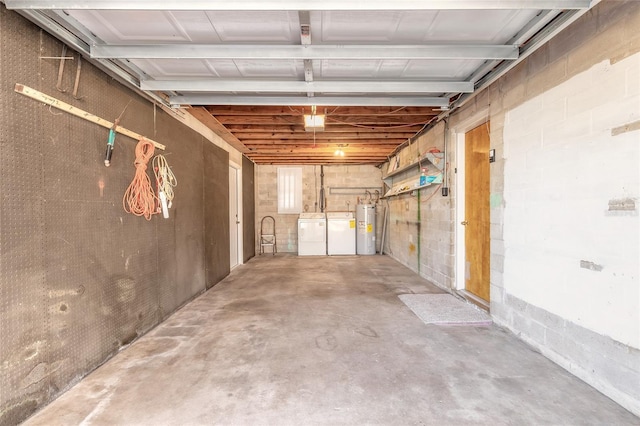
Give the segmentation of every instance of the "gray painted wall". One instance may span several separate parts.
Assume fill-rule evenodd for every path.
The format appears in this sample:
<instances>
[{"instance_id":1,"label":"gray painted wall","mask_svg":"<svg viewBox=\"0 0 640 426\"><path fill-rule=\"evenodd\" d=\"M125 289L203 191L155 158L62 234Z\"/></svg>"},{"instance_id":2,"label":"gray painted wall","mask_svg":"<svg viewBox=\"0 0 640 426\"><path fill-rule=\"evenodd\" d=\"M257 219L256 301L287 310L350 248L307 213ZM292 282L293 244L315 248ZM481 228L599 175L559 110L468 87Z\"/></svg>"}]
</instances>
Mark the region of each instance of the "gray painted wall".
<instances>
[{"instance_id":1,"label":"gray painted wall","mask_svg":"<svg viewBox=\"0 0 640 426\"><path fill-rule=\"evenodd\" d=\"M205 232L205 258L209 260L206 270L207 289L213 286L230 272L230 250L229 207L229 157L227 152L209 143L203 146L204 170L204 198Z\"/></svg>"},{"instance_id":2,"label":"gray painted wall","mask_svg":"<svg viewBox=\"0 0 640 426\"><path fill-rule=\"evenodd\" d=\"M242 186L243 226L243 262L247 262L250 259L255 256L256 250L255 217L255 193L254 189L255 185L255 166L253 162L243 155L242 166Z\"/></svg>"},{"instance_id":3,"label":"gray painted wall","mask_svg":"<svg viewBox=\"0 0 640 426\"><path fill-rule=\"evenodd\" d=\"M0 426L19 423L156 324L229 272L228 216L228 162L227 153L85 62L82 67L78 101L56 90L58 61L39 57L60 55L61 44L32 24L0 5L0 260ZM14 93L15 83L25 84L113 122L129 103L120 125L167 145L166 156L179 181L170 220L157 215L150 221L123 212L122 197L134 174L134 150L137 142L118 134L111 168L103 165L108 130ZM67 62L62 87L73 88L76 60ZM213 241L224 249L205 257L205 241Z\"/></svg>"}]
</instances>

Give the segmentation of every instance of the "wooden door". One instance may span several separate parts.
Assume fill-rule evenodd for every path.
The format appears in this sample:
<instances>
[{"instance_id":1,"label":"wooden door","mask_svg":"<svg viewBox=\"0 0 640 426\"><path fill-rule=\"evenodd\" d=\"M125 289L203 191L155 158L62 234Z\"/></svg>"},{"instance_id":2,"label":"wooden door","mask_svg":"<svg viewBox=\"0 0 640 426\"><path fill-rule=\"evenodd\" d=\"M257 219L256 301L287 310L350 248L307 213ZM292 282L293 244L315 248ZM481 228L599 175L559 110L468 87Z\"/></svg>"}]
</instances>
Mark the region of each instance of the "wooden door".
<instances>
[{"instance_id":1,"label":"wooden door","mask_svg":"<svg viewBox=\"0 0 640 426\"><path fill-rule=\"evenodd\" d=\"M465 138L465 223L465 245L466 249L465 282L465 290L489 302L490 292L490 213L489 160L489 121L466 133Z\"/></svg>"}]
</instances>

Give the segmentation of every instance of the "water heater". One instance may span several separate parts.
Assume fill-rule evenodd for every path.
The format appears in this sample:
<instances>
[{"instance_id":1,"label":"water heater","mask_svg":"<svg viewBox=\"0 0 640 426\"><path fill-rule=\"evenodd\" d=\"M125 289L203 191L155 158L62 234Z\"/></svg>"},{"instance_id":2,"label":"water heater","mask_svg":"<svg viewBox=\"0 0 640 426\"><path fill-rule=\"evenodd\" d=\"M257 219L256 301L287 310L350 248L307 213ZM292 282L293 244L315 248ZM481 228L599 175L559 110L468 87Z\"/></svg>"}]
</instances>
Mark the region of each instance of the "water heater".
<instances>
[{"instance_id":1,"label":"water heater","mask_svg":"<svg viewBox=\"0 0 640 426\"><path fill-rule=\"evenodd\" d=\"M376 231L375 222L376 210L374 204L358 204L356 208L356 225L357 229L356 240L356 251L358 255L375 255L376 251Z\"/></svg>"}]
</instances>

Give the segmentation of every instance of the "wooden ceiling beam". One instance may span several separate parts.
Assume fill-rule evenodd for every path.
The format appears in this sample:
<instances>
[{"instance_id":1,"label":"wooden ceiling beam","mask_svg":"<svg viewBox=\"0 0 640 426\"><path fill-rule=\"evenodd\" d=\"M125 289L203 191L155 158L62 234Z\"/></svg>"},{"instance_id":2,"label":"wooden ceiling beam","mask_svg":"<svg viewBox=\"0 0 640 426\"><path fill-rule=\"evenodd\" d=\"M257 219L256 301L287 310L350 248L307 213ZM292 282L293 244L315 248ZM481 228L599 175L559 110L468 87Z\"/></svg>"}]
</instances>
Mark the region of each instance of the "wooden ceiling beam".
<instances>
[{"instance_id":1,"label":"wooden ceiling beam","mask_svg":"<svg viewBox=\"0 0 640 426\"><path fill-rule=\"evenodd\" d=\"M400 139L396 141L386 140L383 142L368 140L367 143L357 144L352 140L354 139L344 140L318 139L315 144L316 146L325 144L337 147L338 145L349 146L361 145L375 147L381 145L387 145L389 144L397 146L407 140L405 139ZM248 150L255 151L270 147L276 147L282 145L292 145L285 143L284 144L279 141L251 141L251 144L246 145ZM306 144L300 143L299 145L313 146L313 141L306 141Z\"/></svg>"},{"instance_id":2,"label":"wooden ceiling beam","mask_svg":"<svg viewBox=\"0 0 640 426\"><path fill-rule=\"evenodd\" d=\"M195 107L188 110L190 114L201 122L211 130L222 138L226 142L234 148L243 153L247 152L248 150L244 144L220 122L214 117L209 114L205 108L201 107Z\"/></svg>"},{"instance_id":3,"label":"wooden ceiling beam","mask_svg":"<svg viewBox=\"0 0 640 426\"><path fill-rule=\"evenodd\" d=\"M390 149L394 149L398 146L397 144L381 143L372 144L370 143L363 143L359 144L355 143L348 144L328 143L316 143L315 145L312 143L275 143L268 145L257 145L247 144L248 152L258 152L267 149L290 149L313 148L330 148L335 150L340 146L344 148L363 149L377 149L381 150Z\"/></svg>"},{"instance_id":4,"label":"wooden ceiling beam","mask_svg":"<svg viewBox=\"0 0 640 426\"><path fill-rule=\"evenodd\" d=\"M315 139L342 140L354 139L385 140L406 140L415 134L413 133L396 133L374 132L347 132L331 134L326 134L323 132L315 133ZM305 132L296 133L296 132L279 133L260 132L244 133L235 135L245 144L251 140L314 140L313 133Z\"/></svg>"},{"instance_id":5,"label":"wooden ceiling beam","mask_svg":"<svg viewBox=\"0 0 640 426\"><path fill-rule=\"evenodd\" d=\"M384 162L372 159L361 160L355 159L348 159L342 158L340 159L309 159L287 160L272 159L256 160L252 160L257 164L284 165L327 165L331 164L336 165L362 165L364 164L379 165Z\"/></svg>"},{"instance_id":6,"label":"wooden ceiling beam","mask_svg":"<svg viewBox=\"0 0 640 426\"><path fill-rule=\"evenodd\" d=\"M387 161L387 156L358 156L354 155L336 156L332 154L318 155L306 155L299 156L279 155L251 156L248 157L254 161L279 160L286 160L299 161L311 159L320 160L336 160L345 159L353 161L357 160L360 161L367 160L381 163Z\"/></svg>"},{"instance_id":7,"label":"wooden ceiling beam","mask_svg":"<svg viewBox=\"0 0 640 426\"><path fill-rule=\"evenodd\" d=\"M270 158L250 159L258 164L263 163L297 164L322 164L333 163L342 164L346 163L357 164L380 164L387 160L385 159L363 158L334 157L336 158Z\"/></svg>"},{"instance_id":8,"label":"wooden ceiling beam","mask_svg":"<svg viewBox=\"0 0 640 426\"><path fill-rule=\"evenodd\" d=\"M246 155L250 155L255 156L277 154L279 155L284 154L296 156L306 154L333 154L337 149L341 149L345 154L381 156L387 156L393 149L381 149L357 148L341 147L343 148L331 147L319 148L283 148L263 149L259 151L246 153Z\"/></svg>"},{"instance_id":9,"label":"wooden ceiling beam","mask_svg":"<svg viewBox=\"0 0 640 426\"><path fill-rule=\"evenodd\" d=\"M388 133L410 133L415 134L424 126L418 125L403 127L392 127L387 128L374 126L366 127L343 125L335 125L327 126L323 132L316 132L316 135L321 134L348 132L376 132L380 131ZM308 134L311 132L306 132L302 124L298 125L262 125L238 124L230 124L225 127L231 132L240 136L244 133L259 132L277 133L278 132L299 132Z\"/></svg>"},{"instance_id":10,"label":"wooden ceiling beam","mask_svg":"<svg viewBox=\"0 0 640 426\"><path fill-rule=\"evenodd\" d=\"M250 159L259 164L269 163L292 164L326 164L330 163L339 164L349 163L354 164L376 164L376 165L385 163L388 159L366 158L356 158L340 157L328 158L330 157L322 158L290 158L262 158Z\"/></svg>"}]
</instances>

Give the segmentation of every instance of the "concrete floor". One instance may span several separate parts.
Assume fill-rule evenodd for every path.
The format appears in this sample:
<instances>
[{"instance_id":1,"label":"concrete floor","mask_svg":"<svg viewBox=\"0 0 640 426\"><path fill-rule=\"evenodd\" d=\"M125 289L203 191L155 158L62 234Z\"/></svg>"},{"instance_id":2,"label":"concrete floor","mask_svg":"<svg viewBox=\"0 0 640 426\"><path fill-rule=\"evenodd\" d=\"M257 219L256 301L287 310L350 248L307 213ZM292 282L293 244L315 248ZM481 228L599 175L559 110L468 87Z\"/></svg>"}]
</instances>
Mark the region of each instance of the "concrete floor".
<instances>
[{"instance_id":1,"label":"concrete floor","mask_svg":"<svg viewBox=\"0 0 640 426\"><path fill-rule=\"evenodd\" d=\"M349 257L307 257L263 255L234 270L230 276L112 359L32 418L27 425L193 425L216 424L234 425L371 424L443 425L572 424L623 425L640 423L639 419L528 347L513 335L497 327L448 327L424 325L396 296L400 294L441 292L436 288L387 256Z\"/></svg>"}]
</instances>

